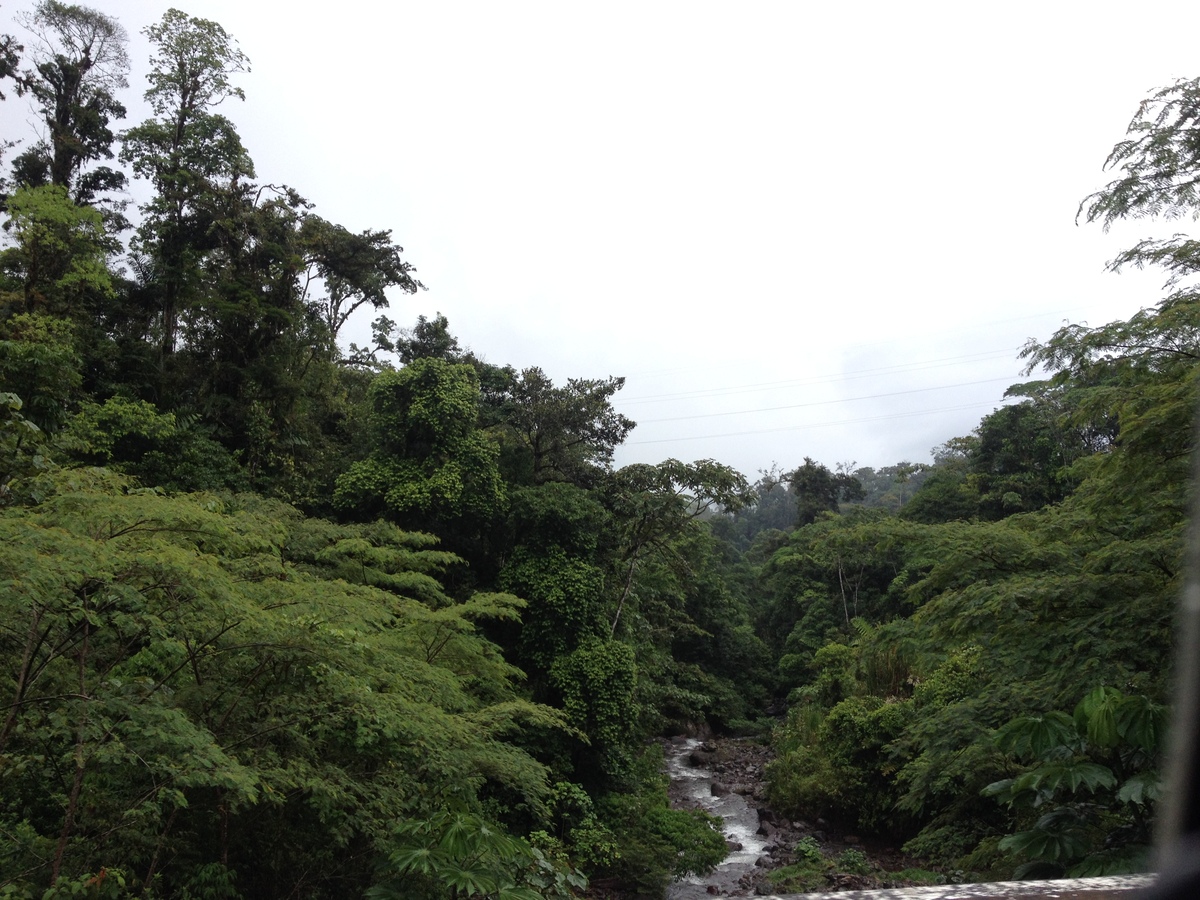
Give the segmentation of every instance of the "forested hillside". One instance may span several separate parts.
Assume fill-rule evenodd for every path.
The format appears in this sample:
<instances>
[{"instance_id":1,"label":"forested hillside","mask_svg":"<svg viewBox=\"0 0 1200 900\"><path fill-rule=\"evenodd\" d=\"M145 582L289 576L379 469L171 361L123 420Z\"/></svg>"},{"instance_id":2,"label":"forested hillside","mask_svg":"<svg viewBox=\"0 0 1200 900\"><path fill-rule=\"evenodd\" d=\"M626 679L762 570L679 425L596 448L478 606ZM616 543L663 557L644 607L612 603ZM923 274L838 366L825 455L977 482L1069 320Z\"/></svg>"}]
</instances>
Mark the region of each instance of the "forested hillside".
<instances>
[{"instance_id":1,"label":"forested hillside","mask_svg":"<svg viewBox=\"0 0 1200 900\"><path fill-rule=\"evenodd\" d=\"M404 298L425 288L387 228L355 232L322 218L301 191L259 174L228 114L251 83L247 58L220 25L172 9L145 33L154 49L144 94L151 118L125 120L130 66L122 24L94 9L41 0L23 21L37 43L0 36L0 89L34 105L40 133L5 147L0 317L0 897L539 897L659 895L670 878L708 869L725 855L724 837L703 814L669 809L657 737L703 730L774 740L769 790L775 808L888 837L952 878L1120 871L1142 866L1157 796L1173 600L1178 588L1200 329L1197 246L1186 237L1141 242L1113 264L1165 267L1168 296L1125 323L1065 329L1024 349L1029 378L970 435L948 438L929 463L835 471L803 455L755 481L711 459L613 467L613 454L636 425L613 406L624 379L585 372L558 385L540 369L495 364L457 340L441 314L400 328ZM1119 178L1081 206L1084 220L1194 215L1200 82L1184 82L1149 100L1110 160ZM347 345L341 334L352 315L376 314L372 346Z\"/></svg>"}]
</instances>

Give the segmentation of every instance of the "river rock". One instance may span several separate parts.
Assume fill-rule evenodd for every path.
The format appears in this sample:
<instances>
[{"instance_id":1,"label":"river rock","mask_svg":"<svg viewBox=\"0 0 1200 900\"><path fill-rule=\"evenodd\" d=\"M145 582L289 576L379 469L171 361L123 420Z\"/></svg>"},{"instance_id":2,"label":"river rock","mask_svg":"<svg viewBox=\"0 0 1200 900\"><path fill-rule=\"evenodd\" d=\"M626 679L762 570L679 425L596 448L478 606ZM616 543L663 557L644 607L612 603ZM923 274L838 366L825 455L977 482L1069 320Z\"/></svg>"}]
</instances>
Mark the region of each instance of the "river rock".
<instances>
[{"instance_id":1,"label":"river rock","mask_svg":"<svg viewBox=\"0 0 1200 900\"><path fill-rule=\"evenodd\" d=\"M716 781L713 781L710 789L712 796L717 797L729 795L730 790L727 786Z\"/></svg>"}]
</instances>

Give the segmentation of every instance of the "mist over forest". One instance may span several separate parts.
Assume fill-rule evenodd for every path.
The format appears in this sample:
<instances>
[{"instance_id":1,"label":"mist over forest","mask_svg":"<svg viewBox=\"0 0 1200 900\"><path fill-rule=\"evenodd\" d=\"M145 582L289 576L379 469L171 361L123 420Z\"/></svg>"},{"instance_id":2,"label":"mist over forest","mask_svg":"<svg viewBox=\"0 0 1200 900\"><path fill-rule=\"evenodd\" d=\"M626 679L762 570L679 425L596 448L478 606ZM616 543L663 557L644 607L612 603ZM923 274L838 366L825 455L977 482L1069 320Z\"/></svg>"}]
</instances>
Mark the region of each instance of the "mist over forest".
<instances>
[{"instance_id":1,"label":"mist over forest","mask_svg":"<svg viewBox=\"0 0 1200 900\"><path fill-rule=\"evenodd\" d=\"M615 465L637 422L616 408L626 378L586 371L556 382L540 367L489 362L487 347L464 346L446 316L408 315L405 304L427 287L388 224L351 230L255 165L234 121L237 100L254 88L247 55L219 23L170 9L144 33L154 51L144 84L130 83L129 35L118 20L90 7L40 0L0 36L0 91L36 111L36 128L3 141L0 350L0 897L373 898L661 897L671 880L712 870L728 853L719 822L668 802L661 742L678 734L761 743L773 754L756 800L786 821L820 822L866 848L836 855L815 836L792 847L763 881L774 892L822 889L848 873L870 886L1144 871L1158 801L1174 605L1179 589L1200 333L1200 246L1184 233L1134 242L1111 267L1156 269L1167 285L1132 317L1097 326L1067 325L1028 343L1018 356L1025 375L969 434L946 434L930 460L869 467L804 454L748 476L714 458ZM1158 218L1181 230L1200 213L1200 80L1180 80L1145 98L1109 159L1110 184L1082 200L1081 221L1096 226ZM346 323L370 318L370 341L350 341ZM138 94L150 116L131 122L125 104Z\"/></svg>"}]
</instances>

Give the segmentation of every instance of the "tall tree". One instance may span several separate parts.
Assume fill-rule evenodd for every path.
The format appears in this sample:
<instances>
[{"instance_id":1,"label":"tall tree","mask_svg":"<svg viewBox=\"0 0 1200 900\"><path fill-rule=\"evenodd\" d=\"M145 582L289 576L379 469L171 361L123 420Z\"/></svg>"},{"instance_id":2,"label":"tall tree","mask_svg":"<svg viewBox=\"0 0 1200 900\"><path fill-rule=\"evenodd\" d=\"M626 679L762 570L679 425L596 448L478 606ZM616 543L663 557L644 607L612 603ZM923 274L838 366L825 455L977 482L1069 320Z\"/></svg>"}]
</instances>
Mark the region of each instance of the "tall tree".
<instances>
[{"instance_id":1,"label":"tall tree","mask_svg":"<svg viewBox=\"0 0 1200 900\"><path fill-rule=\"evenodd\" d=\"M802 526L812 523L823 512L839 512L839 501L861 500L866 496L860 481L842 470L834 474L825 466L805 456L804 464L786 476L797 503L797 524Z\"/></svg>"},{"instance_id":2,"label":"tall tree","mask_svg":"<svg viewBox=\"0 0 1200 900\"><path fill-rule=\"evenodd\" d=\"M67 189L76 202L91 204L104 193L125 187L125 174L104 165L85 171L87 164L114 157L112 122L124 117L126 110L116 97L118 91L128 87L127 33L117 20L89 7L50 0L43 0L21 21L36 39L30 51L33 67L19 75L19 89L33 98L46 136L14 160L14 175L17 183L35 186L49 183ZM109 204L110 216L117 216L124 204Z\"/></svg>"},{"instance_id":3,"label":"tall tree","mask_svg":"<svg viewBox=\"0 0 1200 900\"><path fill-rule=\"evenodd\" d=\"M410 364L417 359L431 357L440 358L452 362L463 362L466 355L460 347L458 340L450 331L447 318L439 312L432 321L420 314L416 323L411 329L402 329L398 337L387 349L394 350L404 365Z\"/></svg>"},{"instance_id":4,"label":"tall tree","mask_svg":"<svg viewBox=\"0 0 1200 900\"><path fill-rule=\"evenodd\" d=\"M532 460L532 476L535 484L553 480L564 480L587 486L595 483L597 475L609 466L615 449L635 426L634 422L613 409L611 399L624 385L624 378L592 379L570 378L565 386L559 387L538 367L524 369L513 382L503 409L504 419L522 440Z\"/></svg>"},{"instance_id":5,"label":"tall tree","mask_svg":"<svg viewBox=\"0 0 1200 900\"><path fill-rule=\"evenodd\" d=\"M19 43L15 37L9 34L0 34L0 82L6 78L15 79L17 75L20 55L24 50L24 46ZM5 95L0 91L0 100L6 99Z\"/></svg>"},{"instance_id":6,"label":"tall tree","mask_svg":"<svg viewBox=\"0 0 1200 900\"><path fill-rule=\"evenodd\" d=\"M608 477L601 492L616 524L620 549L620 594L610 627L610 635L616 636L626 604L632 596L637 569L648 554L657 551L670 552L669 543L693 522L711 510L736 511L752 498L745 478L739 472L712 460L699 460L689 464L671 458L657 465L637 464L623 467Z\"/></svg>"},{"instance_id":7,"label":"tall tree","mask_svg":"<svg viewBox=\"0 0 1200 900\"><path fill-rule=\"evenodd\" d=\"M304 215L299 231L299 238L307 265L303 294L307 304L325 325L331 347L351 315L366 304L377 310L388 306L387 288L397 287L411 295L425 286L413 277L414 267L401 258L402 248L391 241L391 231L384 230L355 233L313 214ZM318 279L323 287L323 296L310 296L309 287Z\"/></svg>"},{"instance_id":8,"label":"tall tree","mask_svg":"<svg viewBox=\"0 0 1200 900\"><path fill-rule=\"evenodd\" d=\"M144 220L134 244L143 278L156 286L159 305L161 354L169 357L176 349L180 312L197 292L201 274L198 264L213 248L213 229L229 199L244 194L247 180L254 177L253 165L232 122L214 110L228 98L244 99L244 92L230 81L236 73L248 71L249 61L221 25L169 9L160 23L144 29L156 52L151 58L150 87L144 95L155 116L125 133L121 159L131 164L136 174L151 181L156 196L143 207Z\"/></svg>"},{"instance_id":9,"label":"tall tree","mask_svg":"<svg viewBox=\"0 0 1200 900\"><path fill-rule=\"evenodd\" d=\"M17 80L20 55L24 50L24 46L18 42L14 36L9 34L0 34L0 85L7 79ZM17 141L9 139L0 139L0 154L16 145ZM5 190L7 181L0 175L0 191ZM0 100L6 99L6 95L0 89ZM21 91L21 85L18 79L16 88Z\"/></svg>"}]
</instances>

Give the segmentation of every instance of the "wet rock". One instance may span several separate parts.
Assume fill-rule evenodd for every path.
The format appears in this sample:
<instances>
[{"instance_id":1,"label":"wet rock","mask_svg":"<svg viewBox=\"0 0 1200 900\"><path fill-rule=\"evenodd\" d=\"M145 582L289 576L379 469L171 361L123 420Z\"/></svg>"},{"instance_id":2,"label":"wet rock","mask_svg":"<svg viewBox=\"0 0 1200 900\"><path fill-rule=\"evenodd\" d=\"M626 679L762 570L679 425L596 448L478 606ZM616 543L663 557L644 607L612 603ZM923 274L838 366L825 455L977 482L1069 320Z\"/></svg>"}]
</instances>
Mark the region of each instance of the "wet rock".
<instances>
[{"instance_id":1,"label":"wet rock","mask_svg":"<svg viewBox=\"0 0 1200 900\"><path fill-rule=\"evenodd\" d=\"M745 849L742 843L732 840L726 839L726 848L731 852L736 852Z\"/></svg>"},{"instance_id":2,"label":"wet rock","mask_svg":"<svg viewBox=\"0 0 1200 900\"><path fill-rule=\"evenodd\" d=\"M727 786L716 781L714 781L711 785L710 791L712 796L717 797L729 795L730 790Z\"/></svg>"},{"instance_id":3,"label":"wet rock","mask_svg":"<svg viewBox=\"0 0 1200 900\"><path fill-rule=\"evenodd\" d=\"M860 843L860 838L854 835L845 835L842 839L845 844L851 845L855 845Z\"/></svg>"}]
</instances>

